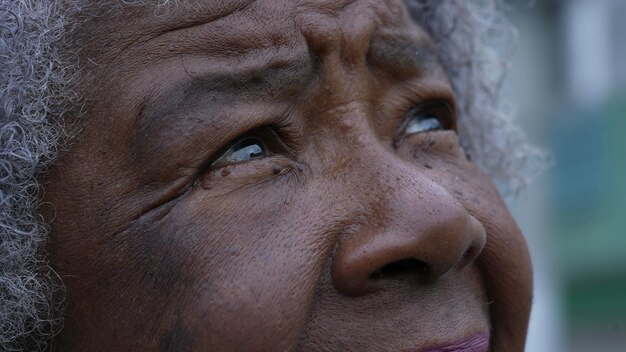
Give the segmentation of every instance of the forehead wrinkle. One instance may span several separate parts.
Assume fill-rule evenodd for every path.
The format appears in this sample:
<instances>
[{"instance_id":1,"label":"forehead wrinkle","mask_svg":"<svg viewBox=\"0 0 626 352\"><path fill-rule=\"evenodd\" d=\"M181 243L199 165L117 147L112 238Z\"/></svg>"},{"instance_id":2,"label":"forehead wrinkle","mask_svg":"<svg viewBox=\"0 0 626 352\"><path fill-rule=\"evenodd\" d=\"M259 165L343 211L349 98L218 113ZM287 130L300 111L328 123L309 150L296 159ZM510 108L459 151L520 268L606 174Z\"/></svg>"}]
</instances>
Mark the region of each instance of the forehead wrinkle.
<instances>
[{"instance_id":1,"label":"forehead wrinkle","mask_svg":"<svg viewBox=\"0 0 626 352\"><path fill-rule=\"evenodd\" d=\"M180 11L180 2L176 2L176 6L169 8L177 12L181 12L181 16L176 16L171 20L171 24L163 29L160 34L153 38L156 38L162 34L171 33L202 25L206 25L216 21L223 20L234 14L244 11L259 0L238 0L236 1L227 1L226 4L233 4L233 6L222 6L215 9L207 8L206 4L200 4L196 1L192 2L188 1L184 1L185 5L188 9ZM222 0L219 4L225 4Z\"/></svg>"},{"instance_id":2,"label":"forehead wrinkle","mask_svg":"<svg viewBox=\"0 0 626 352\"><path fill-rule=\"evenodd\" d=\"M194 0L169 1L165 0L124 0L120 5L119 0L108 1L119 6L111 6L103 13L90 17L81 31L87 35L79 34L76 39L81 43L80 47L83 52L88 52L90 57L94 57L96 62L115 62L122 56L134 49L146 47L150 48L156 44L163 46L163 41L168 41L182 32L209 25L245 11L259 0L202 1ZM104 5L94 6L93 9L101 9Z\"/></svg>"}]
</instances>

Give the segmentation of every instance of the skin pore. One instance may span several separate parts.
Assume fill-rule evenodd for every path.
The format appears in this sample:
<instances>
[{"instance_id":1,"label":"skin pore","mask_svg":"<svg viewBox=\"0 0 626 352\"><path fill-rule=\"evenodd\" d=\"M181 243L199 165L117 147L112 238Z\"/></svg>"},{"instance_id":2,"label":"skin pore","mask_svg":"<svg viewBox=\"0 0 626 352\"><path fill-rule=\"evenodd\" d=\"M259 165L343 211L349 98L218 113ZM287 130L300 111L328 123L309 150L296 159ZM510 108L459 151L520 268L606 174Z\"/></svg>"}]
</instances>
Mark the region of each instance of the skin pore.
<instances>
[{"instance_id":1,"label":"skin pore","mask_svg":"<svg viewBox=\"0 0 626 352\"><path fill-rule=\"evenodd\" d=\"M46 181L46 200L55 208L42 211L51 223L49 249L51 263L66 285L69 303L63 331L55 340L60 350L72 351L427 351L490 335L492 351L523 351L531 297L531 270L524 239L489 178L464 156L455 131L455 97L427 33L411 20L402 1L358 0L227 0L183 3L160 13L150 6L114 6L86 23L78 36L85 75L80 87L87 99L81 130L70 150L60 157Z\"/></svg>"}]
</instances>

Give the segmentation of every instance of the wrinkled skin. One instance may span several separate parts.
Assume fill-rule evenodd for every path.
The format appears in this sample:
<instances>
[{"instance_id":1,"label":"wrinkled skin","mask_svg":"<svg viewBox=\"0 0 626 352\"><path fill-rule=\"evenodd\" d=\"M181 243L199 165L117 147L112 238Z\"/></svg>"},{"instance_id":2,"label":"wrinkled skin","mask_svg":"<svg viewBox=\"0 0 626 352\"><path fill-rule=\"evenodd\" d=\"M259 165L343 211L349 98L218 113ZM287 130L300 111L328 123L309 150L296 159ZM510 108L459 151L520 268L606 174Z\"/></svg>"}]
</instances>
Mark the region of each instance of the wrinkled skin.
<instances>
[{"instance_id":1,"label":"wrinkled skin","mask_svg":"<svg viewBox=\"0 0 626 352\"><path fill-rule=\"evenodd\" d=\"M50 260L67 285L68 305L64 331L55 339L58 349L68 351L423 351L491 332L491 351L523 351L531 297L531 269L524 240L489 178L467 159L459 145L453 113L443 130L403 133L411 109L433 105L454 107L454 95L427 34L410 19L401 1L276 0L214 1L158 12L152 7L112 8L80 28L84 79L80 88L87 98L81 130L72 147L59 160L47 179L45 200L55 206L41 209L51 223ZM240 163L219 159L240 136L249 136L267 152Z\"/></svg>"}]
</instances>

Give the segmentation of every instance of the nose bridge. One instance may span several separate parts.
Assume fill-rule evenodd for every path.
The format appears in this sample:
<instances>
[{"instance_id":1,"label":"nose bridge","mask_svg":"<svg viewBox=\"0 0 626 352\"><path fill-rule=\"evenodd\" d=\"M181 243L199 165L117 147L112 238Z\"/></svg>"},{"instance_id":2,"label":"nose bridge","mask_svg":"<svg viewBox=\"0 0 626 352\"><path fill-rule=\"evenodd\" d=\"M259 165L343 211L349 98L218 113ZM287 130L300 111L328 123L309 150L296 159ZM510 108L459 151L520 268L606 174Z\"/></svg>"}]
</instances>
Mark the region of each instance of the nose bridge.
<instances>
[{"instance_id":1,"label":"nose bridge","mask_svg":"<svg viewBox=\"0 0 626 352\"><path fill-rule=\"evenodd\" d=\"M367 183L359 185L362 201L368 203L369 220L358 232L343 240L333 260L332 276L335 287L346 294L355 295L365 294L383 288L388 281L399 276L411 276L429 281L436 280L454 268L462 269L474 260L481 252L485 242L485 230L446 189L406 162L391 155L384 157L378 156L361 159L372 161L354 168Z\"/></svg>"}]
</instances>

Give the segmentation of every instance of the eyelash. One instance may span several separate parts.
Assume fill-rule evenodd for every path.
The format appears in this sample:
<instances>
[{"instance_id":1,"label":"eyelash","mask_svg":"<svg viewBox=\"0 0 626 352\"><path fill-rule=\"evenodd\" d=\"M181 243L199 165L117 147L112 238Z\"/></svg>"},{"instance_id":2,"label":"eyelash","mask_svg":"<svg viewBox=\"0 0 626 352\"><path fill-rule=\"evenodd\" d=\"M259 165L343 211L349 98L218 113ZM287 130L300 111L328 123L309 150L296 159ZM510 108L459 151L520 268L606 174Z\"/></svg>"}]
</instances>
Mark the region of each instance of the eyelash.
<instances>
[{"instance_id":1,"label":"eyelash","mask_svg":"<svg viewBox=\"0 0 626 352\"><path fill-rule=\"evenodd\" d=\"M417 105L407 112L407 115L413 112L435 115L441 123L444 130L452 130L456 129L455 122L455 116L454 111L451 106L447 103L443 101L434 101L421 104Z\"/></svg>"},{"instance_id":2,"label":"eyelash","mask_svg":"<svg viewBox=\"0 0 626 352\"><path fill-rule=\"evenodd\" d=\"M399 126L394 139L394 146L407 137L416 134L430 132L430 130L416 132L407 134L403 134L411 122L417 117L421 115L427 116L430 115L434 117L439 123L441 127L441 130L451 130L456 131L456 121L454 109L446 101L430 101L432 102L423 103L415 105L406 112Z\"/></svg>"},{"instance_id":3,"label":"eyelash","mask_svg":"<svg viewBox=\"0 0 626 352\"><path fill-rule=\"evenodd\" d=\"M218 162L234 147L248 139L256 139L262 146L262 151L268 153L262 157L269 157L275 154L282 154L294 160L298 152L293 148L300 145L300 133L296 129L294 125L285 119L280 119L271 124L263 125L249 130L243 133L225 146L218 150L209 161L201 167L197 177L193 184L197 185L199 179L203 177L206 173L215 171L231 165L243 164L258 158L249 159L229 164L221 165Z\"/></svg>"}]
</instances>

